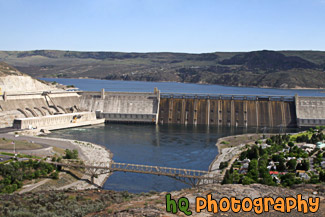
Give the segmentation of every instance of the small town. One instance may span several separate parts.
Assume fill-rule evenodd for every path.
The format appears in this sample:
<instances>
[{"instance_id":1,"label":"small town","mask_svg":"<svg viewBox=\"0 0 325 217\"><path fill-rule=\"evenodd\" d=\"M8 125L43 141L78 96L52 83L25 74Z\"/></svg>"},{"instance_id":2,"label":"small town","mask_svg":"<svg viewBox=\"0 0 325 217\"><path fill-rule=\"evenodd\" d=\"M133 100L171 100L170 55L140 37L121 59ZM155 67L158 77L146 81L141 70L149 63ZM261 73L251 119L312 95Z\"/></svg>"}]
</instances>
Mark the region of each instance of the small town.
<instances>
[{"instance_id":1,"label":"small town","mask_svg":"<svg viewBox=\"0 0 325 217\"><path fill-rule=\"evenodd\" d=\"M325 136L323 133L324 127L317 127L314 129L310 129L301 133L291 135L287 134L283 135L273 135L269 138L265 138L261 140L257 140L253 146L246 145L238 157L226 172L222 184L242 184L247 185L255 183L259 183L273 186L280 185L284 187L291 186L295 184L305 183L314 184L325 182ZM228 162L222 162L219 167L219 169L224 169L228 167Z\"/></svg>"}]
</instances>

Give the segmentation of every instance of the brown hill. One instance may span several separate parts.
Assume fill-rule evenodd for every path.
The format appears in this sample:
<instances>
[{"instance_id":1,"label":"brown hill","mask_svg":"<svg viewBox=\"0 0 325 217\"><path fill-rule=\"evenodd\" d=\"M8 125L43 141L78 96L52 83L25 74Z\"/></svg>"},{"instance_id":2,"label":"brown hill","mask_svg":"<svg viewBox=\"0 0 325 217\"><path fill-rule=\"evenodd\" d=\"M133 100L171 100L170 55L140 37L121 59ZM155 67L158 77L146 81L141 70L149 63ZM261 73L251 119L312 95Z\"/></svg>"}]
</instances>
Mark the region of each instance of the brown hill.
<instances>
[{"instance_id":1,"label":"brown hill","mask_svg":"<svg viewBox=\"0 0 325 217\"><path fill-rule=\"evenodd\" d=\"M158 81L170 81L183 82L216 84L236 86L246 86L294 88L298 87L309 88L325 88L325 52L319 51L264 51L242 52L221 52L197 54L179 53L133 53L111 52L87 52L67 51L45 50L37 50L33 51L0 51L0 61L5 61L23 72L36 77L89 78L119 80Z\"/></svg>"}]
</instances>

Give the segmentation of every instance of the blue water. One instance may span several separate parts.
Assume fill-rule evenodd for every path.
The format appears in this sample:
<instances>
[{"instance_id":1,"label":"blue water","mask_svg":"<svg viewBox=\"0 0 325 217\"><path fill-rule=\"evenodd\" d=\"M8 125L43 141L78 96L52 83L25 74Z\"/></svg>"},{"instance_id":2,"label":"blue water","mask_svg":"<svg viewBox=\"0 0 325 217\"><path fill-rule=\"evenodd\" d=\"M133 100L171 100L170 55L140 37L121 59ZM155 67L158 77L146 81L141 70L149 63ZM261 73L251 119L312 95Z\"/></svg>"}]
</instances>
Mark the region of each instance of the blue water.
<instances>
[{"instance_id":1,"label":"blue water","mask_svg":"<svg viewBox=\"0 0 325 217\"><path fill-rule=\"evenodd\" d=\"M50 136L55 137L86 141L102 145L108 148L113 154L113 161L120 162L161 166L204 170L208 170L210 164L217 155L218 151L215 145L218 138L231 135L235 135L244 133L269 132L277 133L280 132L297 132L298 129L263 128L261 129L251 127L247 128L242 128L195 126L167 125L162 126L146 125L108 124L103 126L66 129L53 132ZM74 85L79 88L86 91L98 91L104 88L108 91L123 91L152 92L155 86L163 92L188 93L213 93L236 94L294 95L296 93L302 96L325 96L318 90L293 90L250 88L230 87L215 85L184 84L172 82L159 83L155 82L119 81L84 79L43 79L47 81L55 81L67 85ZM106 189L121 191L139 192L158 191L169 191L178 190L189 186L168 177L130 173L114 172L109 178L103 187Z\"/></svg>"},{"instance_id":2,"label":"blue water","mask_svg":"<svg viewBox=\"0 0 325 217\"><path fill-rule=\"evenodd\" d=\"M107 80L85 79L74 79L52 78L40 78L43 80L52 82L55 81L62 84L67 85L73 85L81 90L88 91L99 91L103 88L107 91L115 91L138 92L153 92L154 88L156 87L164 93L195 93L200 94L204 93L215 94L229 94L270 95L283 95L294 96L296 93L300 96L325 96L324 90L301 90L261 88L235 87L217 85L197 84L182 83L172 82L153 82L131 81Z\"/></svg>"},{"instance_id":3,"label":"blue water","mask_svg":"<svg viewBox=\"0 0 325 217\"><path fill-rule=\"evenodd\" d=\"M148 125L108 124L104 126L76 128L55 131L48 136L55 137L92 142L107 147L113 154L113 160L117 162L152 165L181 168L204 170L208 170L210 164L219 152L215 146L217 139L221 137L245 133L266 132L272 132L277 133L281 130L277 128L269 129L245 128L240 128L193 126L169 125L161 126ZM169 177L131 173L115 172L109 178L103 187L107 189L119 191L129 191L135 193L153 191L168 191L179 190L188 186ZM296 132L298 129L280 129L289 132Z\"/></svg>"}]
</instances>

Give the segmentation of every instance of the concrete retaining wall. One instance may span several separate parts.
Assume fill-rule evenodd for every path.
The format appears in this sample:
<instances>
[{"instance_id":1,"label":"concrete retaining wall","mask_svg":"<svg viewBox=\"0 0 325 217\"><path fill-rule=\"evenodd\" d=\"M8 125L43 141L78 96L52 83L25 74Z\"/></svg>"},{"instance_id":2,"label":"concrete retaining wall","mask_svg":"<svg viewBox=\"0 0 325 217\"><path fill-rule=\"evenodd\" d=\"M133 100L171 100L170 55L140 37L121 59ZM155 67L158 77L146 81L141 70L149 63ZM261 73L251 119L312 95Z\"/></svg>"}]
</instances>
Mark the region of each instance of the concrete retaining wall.
<instances>
[{"instance_id":1,"label":"concrete retaining wall","mask_svg":"<svg viewBox=\"0 0 325 217\"><path fill-rule=\"evenodd\" d=\"M71 124L75 124L92 121L96 120L96 114L93 112L82 112L78 113L68 114L55 115L39 117L25 118L18 118L14 120L13 128L18 129L29 129L34 128L32 129L52 128L52 126L68 126Z\"/></svg>"}]
</instances>

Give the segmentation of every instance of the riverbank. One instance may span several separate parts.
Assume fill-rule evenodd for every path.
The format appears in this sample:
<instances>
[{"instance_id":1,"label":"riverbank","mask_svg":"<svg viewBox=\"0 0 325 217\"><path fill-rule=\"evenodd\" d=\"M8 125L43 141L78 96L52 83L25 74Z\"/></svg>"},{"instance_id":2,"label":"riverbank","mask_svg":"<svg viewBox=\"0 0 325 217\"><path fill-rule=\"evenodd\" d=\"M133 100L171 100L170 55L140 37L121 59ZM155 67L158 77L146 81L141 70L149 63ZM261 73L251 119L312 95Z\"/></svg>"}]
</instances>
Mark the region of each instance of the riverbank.
<instances>
[{"instance_id":1,"label":"riverbank","mask_svg":"<svg viewBox=\"0 0 325 217\"><path fill-rule=\"evenodd\" d=\"M86 165L89 164L97 166L104 166L109 167L112 160L112 153L106 148L96 144L88 142L65 139L57 138L42 137L26 135L19 135L19 136L12 134L0 134L1 138L9 139L15 141L30 141L39 144L44 147L39 149L23 150L17 150L18 153L23 152L26 154L34 155L41 157L47 157L61 154L62 155L65 149L77 150L79 154L79 157ZM107 173L99 175L94 178L94 184L90 183L91 177L90 173L95 171L86 171L90 174L81 174L81 178L80 176L79 179L68 179L68 181L59 185L54 186L48 185L45 189L51 190L74 189L78 190L91 189L102 187L106 181L110 174ZM34 190L33 185L37 185L38 183L35 183L32 185L27 187ZM40 185L39 186L43 191L45 186ZM42 183L46 185L46 182Z\"/></svg>"},{"instance_id":2,"label":"riverbank","mask_svg":"<svg viewBox=\"0 0 325 217\"><path fill-rule=\"evenodd\" d=\"M216 144L218 148L218 154L214 160L210 163L209 170L210 174L214 174L212 175L216 177L217 182L222 182L225 173L227 169L231 169L230 168L233 163L238 157L243 150L246 149L246 145L250 146L256 143L254 142L260 139L263 139L263 135L268 136L272 134L243 134L241 135L237 135L219 138ZM220 169L219 170L220 164L223 162L228 162L228 166L226 168Z\"/></svg>"}]
</instances>

